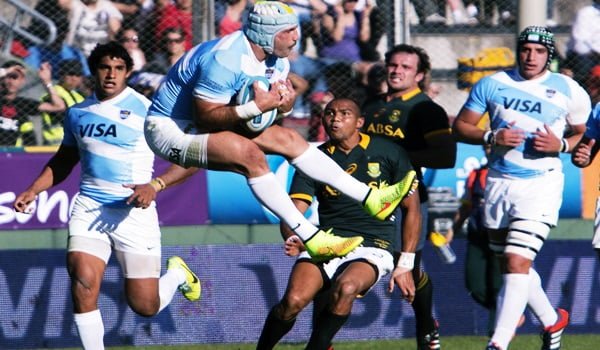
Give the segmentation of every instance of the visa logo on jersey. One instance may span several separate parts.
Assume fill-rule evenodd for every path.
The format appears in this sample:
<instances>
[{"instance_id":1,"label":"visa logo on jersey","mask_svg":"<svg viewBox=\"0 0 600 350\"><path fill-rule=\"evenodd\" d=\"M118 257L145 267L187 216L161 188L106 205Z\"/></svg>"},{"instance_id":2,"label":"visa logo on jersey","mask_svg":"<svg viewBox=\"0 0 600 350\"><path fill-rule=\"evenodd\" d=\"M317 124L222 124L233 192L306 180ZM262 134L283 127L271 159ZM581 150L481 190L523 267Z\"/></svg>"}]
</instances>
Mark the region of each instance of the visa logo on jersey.
<instances>
[{"instance_id":1,"label":"visa logo on jersey","mask_svg":"<svg viewBox=\"0 0 600 350\"><path fill-rule=\"evenodd\" d=\"M541 114L541 102L536 102L529 100L523 100L515 98L508 99L507 97L503 97L504 103L503 101L504 108L509 109L516 110L514 111L533 113L537 113Z\"/></svg>"},{"instance_id":2,"label":"visa logo on jersey","mask_svg":"<svg viewBox=\"0 0 600 350\"><path fill-rule=\"evenodd\" d=\"M115 124L107 124L103 123L95 124L91 123L93 124L79 125L79 131L80 137L106 137L110 136L113 137L117 137L117 130Z\"/></svg>"}]
</instances>

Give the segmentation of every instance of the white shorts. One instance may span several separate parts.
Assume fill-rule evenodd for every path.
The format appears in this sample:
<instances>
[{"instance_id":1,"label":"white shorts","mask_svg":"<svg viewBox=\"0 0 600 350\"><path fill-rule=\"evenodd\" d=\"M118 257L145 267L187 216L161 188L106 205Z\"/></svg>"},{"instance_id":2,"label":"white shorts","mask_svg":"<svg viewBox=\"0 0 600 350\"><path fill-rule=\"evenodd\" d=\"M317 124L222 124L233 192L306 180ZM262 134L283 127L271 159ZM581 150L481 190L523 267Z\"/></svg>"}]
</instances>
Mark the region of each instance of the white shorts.
<instances>
[{"instance_id":1,"label":"white shorts","mask_svg":"<svg viewBox=\"0 0 600 350\"><path fill-rule=\"evenodd\" d=\"M322 266L325 273L330 280L332 279L340 267L354 261L364 261L372 265L377 270L377 278L373 286L384 276L391 272L394 268L393 255L386 250L380 248L359 246L345 256L332 259L323 264ZM298 256L298 260L302 259L304 260L311 259L308 253L305 251ZM365 291L362 295L366 294L369 291Z\"/></svg>"},{"instance_id":2,"label":"white shorts","mask_svg":"<svg viewBox=\"0 0 600 350\"><path fill-rule=\"evenodd\" d=\"M149 146L156 155L170 162L187 168L192 167L206 168L208 163L207 154L207 143L209 134L199 134L193 122L189 120L179 120L161 116L147 116L144 127L146 140Z\"/></svg>"},{"instance_id":3,"label":"white shorts","mask_svg":"<svg viewBox=\"0 0 600 350\"><path fill-rule=\"evenodd\" d=\"M513 218L517 218L542 222L552 226L556 226L562 201L564 182L564 174L559 171L551 171L539 177L524 179L511 179L495 176L490 172L487 179L484 210L484 226L491 229L508 228L510 222Z\"/></svg>"},{"instance_id":4,"label":"white shorts","mask_svg":"<svg viewBox=\"0 0 600 350\"><path fill-rule=\"evenodd\" d=\"M123 270L124 275L129 278L147 278L160 276L161 242L161 236L155 202L145 209L130 207L107 207L86 196L78 195L75 200L69 224L68 252L78 251L93 255L108 263L112 248L115 252Z\"/></svg>"},{"instance_id":5,"label":"white shorts","mask_svg":"<svg viewBox=\"0 0 600 350\"><path fill-rule=\"evenodd\" d=\"M596 207L594 223L594 233L592 243L593 247L597 249L600 249L600 197L598 197L596 203Z\"/></svg>"}]
</instances>

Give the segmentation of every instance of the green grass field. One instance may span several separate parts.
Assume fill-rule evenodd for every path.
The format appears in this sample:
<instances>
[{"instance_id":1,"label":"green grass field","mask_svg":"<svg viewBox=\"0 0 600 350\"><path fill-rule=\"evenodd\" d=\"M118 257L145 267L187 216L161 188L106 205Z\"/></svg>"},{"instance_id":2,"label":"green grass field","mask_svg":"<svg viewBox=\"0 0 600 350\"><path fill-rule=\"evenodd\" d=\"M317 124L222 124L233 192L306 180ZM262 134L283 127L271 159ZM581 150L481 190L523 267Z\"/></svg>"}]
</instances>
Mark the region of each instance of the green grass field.
<instances>
[{"instance_id":1,"label":"green grass field","mask_svg":"<svg viewBox=\"0 0 600 350\"><path fill-rule=\"evenodd\" d=\"M359 342L334 342L335 350L367 350L412 349L416 348L414 340L410 339L408 340L379 340ZM135 348L137 350L155 350L159 349L178 350L251 350L255 349L255 344L211 344L207 345L197 345L175 346L164 345L144 347L139 346L133 347L112 347L111 350L131 350ZM487 337L464 336L442 337L442 350L484 350ZM598 349L600 342L600 335L573 335L568 333L563 337L562 350L591 350ZM541 341L538 335L520 335L514 339L511 345L511 350L539 350L541 345ZM300 350L304 349L304 344L281 344L275 349L290 350Z\"/></svg>"}]
</instances>

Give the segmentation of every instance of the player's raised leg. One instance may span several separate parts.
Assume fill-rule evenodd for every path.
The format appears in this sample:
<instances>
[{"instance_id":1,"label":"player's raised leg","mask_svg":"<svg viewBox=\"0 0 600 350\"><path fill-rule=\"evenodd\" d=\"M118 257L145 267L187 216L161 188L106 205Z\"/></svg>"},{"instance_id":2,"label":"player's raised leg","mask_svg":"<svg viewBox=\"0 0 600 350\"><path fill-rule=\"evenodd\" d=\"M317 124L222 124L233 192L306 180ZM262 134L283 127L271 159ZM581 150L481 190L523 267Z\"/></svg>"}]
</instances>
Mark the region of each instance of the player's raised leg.
<instances>
[{"instance_id":1,"label":"player's raised leg","mask_svg":"<svg viewBox=\"0 0 600 350\"><path fill-rule=\"evenodd\" d=\"M207 142L207 150L208 168L216 170L227 170L240 173L246 176L250 187L255 196L263 205L271 210L293 230L305 243L307 250L312 257L326 258L345 255L362 243L363 238L359 236L344 238L319 229L311 223L296 209L284 188L279 182L269 168L264 154L255 142L231 132L225 131L209 135Z\"/></svg>"},{"instance_id":2,"label":"player's raised leg","mask_svg":"<svg viewBox=\"0 0 600 350\"><path fill-rule=\"evenodd\" d=\"M369 214L383 221L391 215L400 202L407 194L415 189L415 173L410 171L403 180L391 186L381 189L373 189L349 175L330 158L315 147L310 146L295 130L274 125L252 140L265 152L283 155L298 169L315 180L328 184L362 204Z\"/></svg>"}]
</instances>

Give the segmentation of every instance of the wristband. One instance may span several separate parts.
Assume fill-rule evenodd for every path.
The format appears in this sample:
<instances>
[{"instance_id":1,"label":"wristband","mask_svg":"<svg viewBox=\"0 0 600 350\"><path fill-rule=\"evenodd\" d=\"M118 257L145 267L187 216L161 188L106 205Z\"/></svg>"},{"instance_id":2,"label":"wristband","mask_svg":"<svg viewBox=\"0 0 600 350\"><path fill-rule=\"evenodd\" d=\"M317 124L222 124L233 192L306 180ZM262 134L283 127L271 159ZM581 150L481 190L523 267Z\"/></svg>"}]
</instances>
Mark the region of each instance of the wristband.
<instances>
[{"instance_id":1,"label":"wristband","mask_svg":"<svg viewBox=\"0 0 600 350\"><path fill-rule=\"evenodd\" d=\"M568 153L569 151L569 144L566 138L563 138L561 141L561 147L560 152L564 153Z\"/></svg>"},{"instance_id":2,"label":"wristband","mask_svg":"<svg viewBox=\"0 0 600 350\"><path fill-rule=\"evenodd\" d=\"M415 253L403 252L402 252L397 263L396 267L404 268L405 269L411 270L415 267L414 266Z\"/></svg>"},{"instance_id":3,"label":"wristband","mask_svg":"<svg viewBox=\"0 0 600 350\"><path fill-rule=\"evenodd\" d=\"M47 89L50 89L54 86L52 82L47 83L45 86Z\"/></svg>"},{"instance_id":4,"label":"wristband","mask_svg":"<svg viewBox=\"0 0 600 350\"><path fill-rule=\"evenodd\" d=\"M496 143L496 135L498 131L498 130L495 131L489 130L485 132L483 136L483 141L485 145L495 145Z\"/></svg>"},{"instance_id":5,"label":"wristband","mask_svg":"<svg viewBox=\"0 0 600 350\"><path fill-rule=\"evenodd\" d=\"M156 177L150 181L150 185L157 191L155 192L159 192L165 189L166 188L166 184L165 183L160 177Z\"/></svg>"},{"instance_id":6,"label":"wristband","mask_svg":"<svg viewBox=\"0 0 600 350\"><path fill-rule=\"evenodd\" d=\"M1 78L7 75L7 69L5 68L0 68L0 78Z\"/></svg>"},{"instance_id":7,"label":"wristband","mask_svg":"<svg viewBox=\"0 0 600 350\"><path fill-rule=\"evenodd\" d=\"M261 114L262 112L258 107L255 102L256 101L251 101L245 104L236 106L235 110L239 118L246 120L250 119L256 116Z\"/></svg>"}]
</instances>

